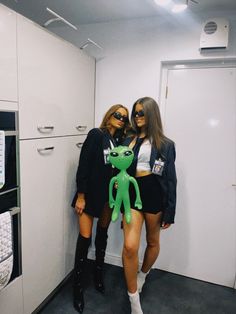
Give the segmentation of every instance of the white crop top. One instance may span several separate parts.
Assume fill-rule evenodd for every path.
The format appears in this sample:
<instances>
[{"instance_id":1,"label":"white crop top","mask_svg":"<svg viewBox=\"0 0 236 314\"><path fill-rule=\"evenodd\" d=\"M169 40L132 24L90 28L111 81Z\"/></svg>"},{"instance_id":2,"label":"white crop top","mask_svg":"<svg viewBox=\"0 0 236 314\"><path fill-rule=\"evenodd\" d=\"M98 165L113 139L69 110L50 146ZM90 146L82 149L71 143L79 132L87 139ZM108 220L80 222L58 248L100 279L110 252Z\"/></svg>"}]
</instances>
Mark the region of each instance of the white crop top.
<instances>
[{"instance_id":1,"label":"white crop top","mask_svg":"<svg viewBox=\"0 0 236 314\"><path fill-rule=\"evenodd\" d=\"M137 169L139 171L151 171L150 163L151 149L151 144L148 139L145 141L144 141L140 148L138 156Z\"/></svg>"}]
</instances>

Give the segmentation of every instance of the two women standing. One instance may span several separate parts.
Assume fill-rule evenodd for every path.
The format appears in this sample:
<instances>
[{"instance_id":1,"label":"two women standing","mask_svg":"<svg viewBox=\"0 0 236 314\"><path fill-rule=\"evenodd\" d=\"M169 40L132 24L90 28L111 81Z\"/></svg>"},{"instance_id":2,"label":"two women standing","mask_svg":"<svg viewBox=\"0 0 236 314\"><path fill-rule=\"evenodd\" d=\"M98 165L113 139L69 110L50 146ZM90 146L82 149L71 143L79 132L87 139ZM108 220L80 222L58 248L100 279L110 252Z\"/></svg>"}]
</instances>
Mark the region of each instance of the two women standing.
<instances>
[{"instance_id":1,"label":"two women standing","mask_svg":"<svg viewBox=\"0 0 236 314\"><path fill-rule=\"evenodd\" d=\"M84 278L85 264L92 231L93 217L99 217L95 242L96 250L95 285L99 291L104 292L102 277L102 268L105 253L107 237L107 231L111 218L111 209L107 206L109 181L112 176L112 169L106 158L107 149L116 146L119 142L133 149L135 157L128 171L132 176L136 177L139 187L143 206L142 210L134 207L135 193L131 186L130 192L132 220L129 225L123 218L124 242L122 257L125 276L132 314L143 314L140 303L139 296L146 277L158 256L160 248L160 229L167 229L174 221L176 198L175 147L173 142L164 135L159 108L155 100L149 97L145 97L137 100L132 108L131 119L134 135L128 137L127 132L129 128L128 117L128 110L120 105L113 106L106 114L100 128L91 130L83 146L77 173L77 185L78 189L73 204L77 211L79 218L80 233L78 238L75 261L74 282L74 307L81 313L84 307L82 278ZM138 274L138 253L143 222L145 222L147 244L141 270ZM119 132L118 141L116 136Z\"/></svg>"}]
</instances>

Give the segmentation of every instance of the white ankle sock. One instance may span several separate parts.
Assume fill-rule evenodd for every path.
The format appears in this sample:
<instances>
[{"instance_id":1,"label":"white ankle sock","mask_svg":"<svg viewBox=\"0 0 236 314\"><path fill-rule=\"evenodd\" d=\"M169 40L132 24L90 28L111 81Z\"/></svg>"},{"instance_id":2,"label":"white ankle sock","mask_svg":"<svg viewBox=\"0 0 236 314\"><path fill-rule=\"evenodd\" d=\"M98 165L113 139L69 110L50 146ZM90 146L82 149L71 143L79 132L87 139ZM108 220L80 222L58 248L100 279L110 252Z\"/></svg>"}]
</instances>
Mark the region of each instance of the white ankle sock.
<instances>
[{"instance_id":1,"label":"white ankle sock","mask_svg":"<svg viewBox=\"0 0 236 314\"><path fill-rule=\"evenodd\" d=\"M143 314L142 308L141 307L139 295L138 291L134 292L136 293L130 293L128 290L128 294L131 306L131 314Z\"/></svg>"},{"instance_id":2,"label":"white ankle sock","mask_svg":"<svg viewBox=\"0 0 236 314\"><path fill-rule=\"evenodd\" d=\"M145 282L146 276L149 274L150 270L146 273L145 273L140 270L137 275L137 282L138 292L141 293L143 286Z\"/></svg>"}]
</instances>

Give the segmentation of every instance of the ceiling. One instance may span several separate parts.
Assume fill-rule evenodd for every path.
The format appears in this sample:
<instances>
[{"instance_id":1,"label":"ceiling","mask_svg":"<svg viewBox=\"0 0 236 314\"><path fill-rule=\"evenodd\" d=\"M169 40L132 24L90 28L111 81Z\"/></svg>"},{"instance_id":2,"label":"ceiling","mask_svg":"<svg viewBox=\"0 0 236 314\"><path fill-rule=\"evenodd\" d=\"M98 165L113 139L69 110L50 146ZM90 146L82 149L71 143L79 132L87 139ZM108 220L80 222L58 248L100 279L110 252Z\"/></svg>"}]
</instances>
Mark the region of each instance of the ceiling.
<instances>
[{"instance_id":1,"label":"ceiling","mask_svg":"<svg viewBox=\"0 0 236 314\"><path fill-rule=\"evenodd\" d=\"M166 9L155 4L154 0L76 0L0 0L0 2L8 6L16 11L42 25L49 19L53 17L46 11L46 7L48 7L75 25L80 26L78 25L88 24L110 22L133 19L151 17L161 17L169 12ZM200 4L196 4L189 0L189 6L188 10L195 14L199 14L206 11L223 10L236 10L236 0L197 0ZM174 1L181 1L179 0L171 0Z\"/></svg>"},{"instance_id":2,"label":"ceiling","mask_svg":"<svg viewBox=\"0 0 236 314\"><path fill-rule=\"evenodd\" d=\"M154 0L0 0L0 2L41 25L54 17L45 9L48 7L67 20L78 27L78 31L73 30L62 22L54 22L47 26L47 29L65 39L80 47L90 38L104 48L101 50L92 45L85 49L87 52L97 58L102 58L108 51L113 50L122 45L124 47L128 44L132 44L132 38L137 39L138 35L141 41L159 28L173 32L179 27L183 27L189 31L193 31L196 26L199 33L199 24L211 17L223 17L231 19L236 23L236 0L198 0L198 5L189 0L189 5L184 14L173 14L170 9L161 7L156 5ZM185 1L187 0L172 0L174 2Z\"/></svg>"}]
</instances>

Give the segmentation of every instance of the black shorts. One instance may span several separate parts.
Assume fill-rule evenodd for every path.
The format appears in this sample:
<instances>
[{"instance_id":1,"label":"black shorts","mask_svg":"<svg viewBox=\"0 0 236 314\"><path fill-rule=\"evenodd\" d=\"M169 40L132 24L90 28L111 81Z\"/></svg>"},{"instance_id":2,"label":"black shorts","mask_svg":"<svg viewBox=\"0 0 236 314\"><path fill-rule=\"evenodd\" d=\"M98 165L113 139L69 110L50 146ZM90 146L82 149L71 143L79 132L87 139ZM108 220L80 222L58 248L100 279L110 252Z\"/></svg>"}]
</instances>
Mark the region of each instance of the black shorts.
<instances>
[{"instance_id":1,"label":"black shorts","mask_svg":"<svg viewBox=\"0 0 236 314\"><path fill-rule=\"evenodd\" d=\"M155 214L163 210L162 194L161 187L155 174L151 174L149 175L135 178L137 182L139 187L142 204L142 209L140 210L134 206L136 195L134 187L132 183L130 183L130 196L131 208L141 211L145 213L150 213Z\"/></svg>"}]
</instances>

